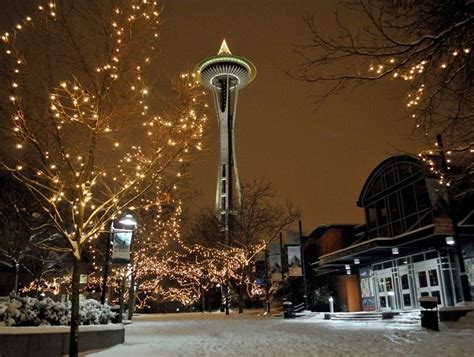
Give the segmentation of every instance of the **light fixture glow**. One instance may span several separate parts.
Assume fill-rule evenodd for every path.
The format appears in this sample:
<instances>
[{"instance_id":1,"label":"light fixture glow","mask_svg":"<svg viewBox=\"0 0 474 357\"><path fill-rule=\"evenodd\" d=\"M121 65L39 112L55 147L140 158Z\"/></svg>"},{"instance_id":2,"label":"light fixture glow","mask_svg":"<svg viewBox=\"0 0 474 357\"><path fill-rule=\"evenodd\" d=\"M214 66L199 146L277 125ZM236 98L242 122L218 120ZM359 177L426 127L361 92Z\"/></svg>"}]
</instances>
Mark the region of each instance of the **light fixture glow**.
<instances>
[{"instance_id":1,"label":"light fixture glow","mask_svg":"<svg viewBox=\"0 0 474 357\"><path fill-rule=\"evenodd\" d=\"M446 244L450 245L454 245L455 243L454 237L452 236L448 236L444 239L446 240Z\"/></svg>"},{"instance_id":2,"label":"light fixture glow","mask_svg":"<svg viewBox=\"0 0 474 357\"><path fill-rule=\"evenodd\" d=\"M395 247L396 248L392 248L392 254L394 255L398 255L399 253L399 249Z\"/></svg>"},{"instance_id":3,"label":"light fixture glow","mask_svg":"<svg viewBox=\"0 0 474 357\"><path fill-rule=\"evenodd\" d=\"M134 218L131 214L127 214L121 219L120 219L119 223L124 225L131 226L136 226L137 224L136 220Z\"/></svg>"}]
</instances>

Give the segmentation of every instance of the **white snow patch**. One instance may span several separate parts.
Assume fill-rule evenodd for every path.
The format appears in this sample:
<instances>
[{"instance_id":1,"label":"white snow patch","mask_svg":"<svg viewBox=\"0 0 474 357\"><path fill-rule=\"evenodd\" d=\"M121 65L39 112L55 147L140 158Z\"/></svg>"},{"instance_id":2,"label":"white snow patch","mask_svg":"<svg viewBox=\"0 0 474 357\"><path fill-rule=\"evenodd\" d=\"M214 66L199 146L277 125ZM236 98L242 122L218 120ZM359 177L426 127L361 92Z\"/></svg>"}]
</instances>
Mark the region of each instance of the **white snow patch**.
<instances>
[{"instance_id":1,"label":"white snow patch","mask_svg":"<svg viewBox=\"0 0 474 357\"><path fill-rule=\"evenodd\" d=\"M440 332L425 330L417 324L401 324L385 320L364 322L323 320L321 314L309 314L304 317L288 320L278 317L266 316L262 313L233 314L229 315L210 313L188 313L156 315L144 315L136 317L131 325L127 325L125 343L100 352L88 354L92 356L207 356L375 356L472 356L474 352L472 341L472 330L453 330L442 328Z\"/></svg>"}]
</instances>

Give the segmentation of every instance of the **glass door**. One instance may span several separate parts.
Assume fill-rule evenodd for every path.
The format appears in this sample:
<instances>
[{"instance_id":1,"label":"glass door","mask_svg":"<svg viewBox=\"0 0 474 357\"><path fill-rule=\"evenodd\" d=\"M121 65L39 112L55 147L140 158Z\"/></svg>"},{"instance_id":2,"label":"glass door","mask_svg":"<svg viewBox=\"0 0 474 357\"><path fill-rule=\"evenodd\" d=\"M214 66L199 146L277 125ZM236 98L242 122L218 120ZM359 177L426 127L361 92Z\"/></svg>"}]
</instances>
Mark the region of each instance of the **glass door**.
<instances>
[{"instance_id":1,"label":"glass door","mask_svg":"<svg viewBox=\"0 0 474 357\"><path fill-rule=\"evenodd\" d=\"M399 279L400 293L402 309L411 309L414 307L414 303L412 293L410 277L409 277L407 268L399 271Z\"/></svg>"},{"instance_id":2,"label":"glass door","mask_svg":"<svg viewBox=\"0 0 474 357\"><path fill-rule=\"evenodd\" d=\"M438 299L438 305L444 305L442 297L438 271L437 267L430 267L416 270L415 274L415 278L418 292L419 296L430 296L434 297Z\"/></svg>"},{"instance_id":3,"label":"glass door","mask_svg":"<svg viewBox=\"0 0 474 357\"><path fill-rule=\"evenodd\" d=\"M378 297L378 306L380 310L391 310L396 308L395 304L394 293L393 279L391 270L390 268L388 273L382 274L377 274L376 278L376 282Z\"/></svg>"}]
</instances>

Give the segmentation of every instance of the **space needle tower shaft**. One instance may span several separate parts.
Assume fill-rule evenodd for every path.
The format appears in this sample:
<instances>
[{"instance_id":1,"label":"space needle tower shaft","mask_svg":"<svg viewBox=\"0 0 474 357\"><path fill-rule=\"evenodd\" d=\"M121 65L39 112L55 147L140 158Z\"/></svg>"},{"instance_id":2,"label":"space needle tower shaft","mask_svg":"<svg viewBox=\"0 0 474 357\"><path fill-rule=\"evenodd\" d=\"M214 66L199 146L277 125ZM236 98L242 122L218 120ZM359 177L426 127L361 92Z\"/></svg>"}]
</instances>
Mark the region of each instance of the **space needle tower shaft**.
<instances>
[{"instance_id":1,"label":"space needle tower shaft","mask_svg":"<svg viewBox=\"0 0 474 357\"><path fill-rule=\"evenodd\" d=\"M216 209L220 216L225 230L229 232L230 217L241 204L241 195L239 177L236 162L234 132L238 94L239 89L243 88L255 78L256 68L251 62L243 58L231 54L231 53L224 39L217 55L201 61L195 68L195 72L202 85L212 91L218 122L220 151L217 178L216 201Z\"/></svg>"}]
</instances>

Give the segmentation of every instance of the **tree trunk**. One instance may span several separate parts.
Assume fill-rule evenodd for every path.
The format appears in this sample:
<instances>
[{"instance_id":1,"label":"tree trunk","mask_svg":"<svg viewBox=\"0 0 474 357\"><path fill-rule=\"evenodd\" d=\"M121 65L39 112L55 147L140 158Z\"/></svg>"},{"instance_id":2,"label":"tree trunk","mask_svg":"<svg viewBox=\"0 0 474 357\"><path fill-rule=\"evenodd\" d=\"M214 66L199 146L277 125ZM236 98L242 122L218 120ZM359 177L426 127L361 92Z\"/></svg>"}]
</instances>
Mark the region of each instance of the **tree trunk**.
<instances>
[{"instance_id":1,"label":"tree trunk","mask_svg":"<svg viewBox=\"0 0 474 357\"><path fill-rule=\"evenodd\" d=\"M229 294L229 282L230 281L226 280L225 287L225 314L228 315L229 315L229 300L228 302Z\"/></svg>"},{"instance_id":2,"label":"tree trunk","mask_svg":"<svg viewBox=\"0 0 474 357\"><path fill-rule=\"evenodd\" d=\"M206 312L205 311L205 293L203 288L201 285L201 297L202 309L202 313Z\"/></svg>"},{"instance_id":3,"label":"tree trunk","mask_svg":"<svg viewBox=\"0 0 474 357\"><path fill-rule=\"evenodd\" d=\"M70 328L69 351L69 357L78 357L78 348L79 326L80 321L79 310L79 290L80 274L79 270L80 264L80 260L73 256L72 286L71 301L71 324Z\"/></svg>"},{"instance_id":4,"label":"tree trunk","mask_svg":"<svg viewBox=\"0 0 474 357\"><path fill-rule=\"evenodd\" d=\"M240 284L239 285L239 314L243 313L244 295L244 290L243 283L242 283Z\"/></svg>"}]
</instances>

